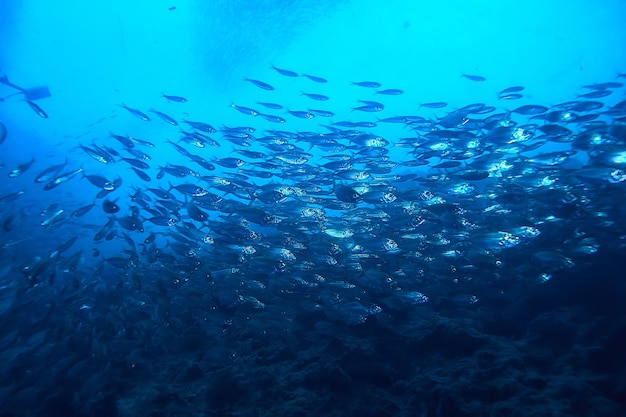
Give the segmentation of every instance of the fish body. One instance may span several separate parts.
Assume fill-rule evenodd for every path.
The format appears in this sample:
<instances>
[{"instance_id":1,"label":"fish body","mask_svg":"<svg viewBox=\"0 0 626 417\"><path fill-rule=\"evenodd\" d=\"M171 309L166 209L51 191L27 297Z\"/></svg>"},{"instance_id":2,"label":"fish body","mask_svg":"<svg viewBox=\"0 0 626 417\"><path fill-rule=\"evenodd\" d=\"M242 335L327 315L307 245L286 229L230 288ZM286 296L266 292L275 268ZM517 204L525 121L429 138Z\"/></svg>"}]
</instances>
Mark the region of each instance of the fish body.
<instances>
[{"instance_id":1,"label":"fish body","mask_svg":"<svg viewBox=\"0 0 626 417\"><path fill-rule=\"evenodd\" d=\"M248 78L244 78L244 80L258 87L258 88L271 91L272 90L274 90L274 87L262 81Z\"/></svg>"},{"instance_id":2,"label":"fish body","mask_svg":"<svg viewBox=\"0 0 626 417\"><path fill-rule=\"evenodd\" d=\"M251 108L240 106L233 104L231 104L231 107L244 114L252 116L256 116L260 113L259 112Z\"/></svg>"},{"instance_id":3,"label":"fish body","mask_svg":"<svg viewBox=\"0 0 626 417\"><path fill-rule=\"evenodd\" d=\"M281 75L289 77L296 77L299 75L295 72L290 70L279 68L275 66L270 67L273 69Z\"/></svg>"},{"instance_id":4,"label":"fish body","mask_svg":"<svg viewBox=\"0 0 626 417\"><path fill-rule=\"evenodd\" d=\"M39 105L34 102L30 100L25 100L25 101L34 112L39 116L43 118L48 118L47 114Z\"/></svg>"},{"instance_id":5,"label":"fish body","mask_svg":"<svg viewBox=\"0 0 626 417\"><path fill-rule=\"evenodd\" d=\"M17 198L24 194L25 194L25 190L21 190L19 191L7 194L0 196L0 203L7 203L15 201Z\"/></svg>"},{"instance_id":6,"label":"fish body","mask_svg":"<svg viewBox=\"0 0 626 417\"><path fill-rule=\"evenodd\" d=\"M143 121L149 121L151 120L149 116L137 109L131 108L124 104L120 104L119 106L127 110L129 113Z\"/></svg>"},{"instance_id":7,"label":"fish body","mask_svg":"<svg viewBox=\"0 0 626 417\"><path fill-rule=\"evenodd\" d=\"M105 150L95 145L91 148L83 145L79 145L79 148L83 150L88 155L97 161L103 164L110 164L115 162L115 160L111 154Z\"/></svg>"},{"instance_id":8,"label":"fish body","mask_svg":"<svg viewBox=\"0 0 626 417\"><path fill-rule=\"evenodd\" d=\"M307 74L302 74L302 76L303 76L314 82L319 83L327 83L327 80L321 77L313 75Z\"/></svg>"},{"instance_id":9,"label":"fish body","mask_svg":"<svg viewBox=\"0 0 626 417\"><path fill-rule=\"evenodd\" d=\"M4 143L5 140L7 136L7 130L5 125L1 122L0 123L0 144Z\"/></svg>"},{"instance_id":10,"label":"fish body","mask_svg":"<svg viewBox=\"0 0 626 417\"><path fill-rule=\"evenodd\" d=\"M60 164L52 165L42 171L35 177L34 181L38 183L44 183L49 181L57 175L67 164L67 159L64 163Z\"/></svg>"},{"instance_id":11,"label":"fish body","mask_svg":"<svg viewBox=\"0 0 626 417\"><path fill-rule=\"evenodd\" d=\"M29 169L32 166L35 161L35 159L34 158L29 161L21 164L19 165L14 169L7 174L11 178L15 178L19 176Z\"/></svg>"},{"instance_id":12,"label":"fish body","mask_svg":"<svg viewBox=\"0 0 626 417\"><path fill-rule=\"evenodd\" d=\"M46 191L50 190L70 180L77 175L83 171L83 167L77 169L60 175L51 180L44 185L43 189Z\"/></svg>"},{"instance_id":13,"label":"fish body","mask_svg":"<svg viewBox=\"0 0 626 417\"><path fill-rule=\"evenodd\" d=\"M169 101L174 102L183 103L187 102L187 99L185 97L179 96L162 94L162 97Z\"/></svg>"},{"instance_id":14,"label":"fish body","mask_svg":"<svg viewBox=\"0 0 626 417\"><path fill-rule=\"evenodd\" d=\"M168 115L162 112L152 109L148 110L152 113L156 114L162 120L171 125L176 126L178 125L178 123L175 119Z\"/></svg>"},{"instance_id":15,"label":"fish body","mask_svg":"<svg viewBox=\"0 0 626 417\"><path fill-rule=\"evenodd\" d=\"M486 80L486 78L482 76L478 75L464 74L461 76L469 80L477 82L481 82Z\"/></svg>"}]
</instances>

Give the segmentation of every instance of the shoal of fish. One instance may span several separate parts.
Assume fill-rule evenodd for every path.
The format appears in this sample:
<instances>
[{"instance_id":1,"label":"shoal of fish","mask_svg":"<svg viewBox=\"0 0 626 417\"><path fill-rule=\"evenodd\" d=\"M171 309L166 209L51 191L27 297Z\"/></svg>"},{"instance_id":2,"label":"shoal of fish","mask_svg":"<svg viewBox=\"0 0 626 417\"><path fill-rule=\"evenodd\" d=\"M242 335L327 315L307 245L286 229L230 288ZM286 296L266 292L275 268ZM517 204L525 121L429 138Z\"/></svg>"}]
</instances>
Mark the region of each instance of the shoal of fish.
<instances>
[{"instance_id":1,"label":"shoal of fish","mask_svg":"<svg viewBox=\"0 0 626 417\"><path fill-rule=\"evenodd\" d=\"M407 309L436 301L467 306L505 296L510 287L549 280L553 273L590 260L602 246L623 247L626 242L624 200L626 185L626 101L614 99L625 90L619 80L587 85L576 99L550 106L529 103L509 110L478 102L442 113L438 118L418 114L448 108L446 101L419 104L409 114L378 118L388 102L405 91L373 81L353 82L354 92L372 95L377 99L356 101L351 114L360 116L359 121L340 120L323 106L332 96L324 88L326 78L273 67L281 77L302 79L325 93L302 93L315 108L288 110L280 103L263 101L250 105L231 104L232 109L250 117L250 125L214 128L215 121L178 120L159 110L144 111L120 103L122 109L146 123L157 117L171 126L184 127L177 139L157 143L119 132L77 148L100 164L134 172L139 183L125 187L121 178L107 178L85 170L81 161L68 161L43 168L34 177L34 186L0 194L3 275L2 290L23 294L54 286L79 310L97 309L102 295L124 288L134 310L146 310L146 320L165 325L184 326L182 311L198 316L214 315L217 324L235 315L267 312L292 319L303 314L348 324L360 324L372 317L391 317ZM21 243L15 235L32 217L21 219L20 201L26 193L42 193L82 179L93 185L93 195L81 196L85 204L54 203L44 209L36 227L48 229L50 236L67 236L51 250L28 254L11 251ZM188 163L150 167L150 149L168 149ZM100 221L87 243L80 244L81 219L98 211ZM3 172L7 183L34 170L36 159L29 159ZM524 98L524 86L512 86L496 94L500 104ZM231 157L209 158L204 150L226 143L235 149ZM376 132L393 123L407 131L406 137L384 137ZM99 243L117 241L121 250L113 256L101 256ZM280 87L248 77L244 81L261 90L272 91ZM310 120L310 131L288 130L290 120ZM186 97L163 94L163 100L185 107ZM281 127L260 131L253 126L261 119ZM5 125L0 123L0 144L12 138ZM41 106L28 102L38 116L49 117ZM484 76L463 74L469 82L484 82ZM93 246L92 253L84 254L86 245Z\"/></svg>"}]
</instances>

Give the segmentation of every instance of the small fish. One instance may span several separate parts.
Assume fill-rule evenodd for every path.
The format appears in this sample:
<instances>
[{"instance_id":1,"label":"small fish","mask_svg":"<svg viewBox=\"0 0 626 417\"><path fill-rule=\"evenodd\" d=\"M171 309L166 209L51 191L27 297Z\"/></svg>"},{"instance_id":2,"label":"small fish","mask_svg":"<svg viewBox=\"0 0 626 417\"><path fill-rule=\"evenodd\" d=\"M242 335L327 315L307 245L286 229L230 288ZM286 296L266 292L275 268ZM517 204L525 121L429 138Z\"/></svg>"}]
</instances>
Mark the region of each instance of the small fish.
<instances>
[{"instance_id":1,"label":"small fish","mask_svg":"<svg viewBox=\"0 0 626 417\"><path fill-rule=\"evenodd\" d=\"M283 106L279 104L264 102L258 102L256 103L270 109L277 110L283 109Z\"/></svg>"},{"instance_id":2,"label":"small fish","mask_svg":"<svg viewBox=\"0 0 626 417\"><path fill-rule=\"evenodd\" d=\"M323 78L317 76L305 74L303 74L301 75L315 82L320 83L327 83L327 80Z\"/></svg>"},{"instance_id":3,"label":"small fish","mask_svg":"<svg viewBox=\"0 0 626 417\"><path fill-rule=\"evenodd\" d=\"M152 109L148 110L155 114L160 118L167 123L171 125L177 126L178 122L170 116L162 112Z\"/></svg>"},{"instance_id":4,"label":"small fish","mask_svg":"<svg viewBox=\"0 0 626 417\"><path fill-rule=\"evenodd\" d=\"M151 120L149 116L139 110L126 106L124 103L119 105L118 106L123 108L136 117L144 121L149 121Z\"/></svg>"},{"instance_id":5,"label":"small fish","mask_svg":"<svg viewBox=\"0 0 626 417\"><path fill-rule=\"evenodd\" d=\"M89 212L94 206L95 208L95 204L91 203L93 204L86 205L79 208L75 210L71 213L70 217L74 218L78 218L83 216Z\"/></svg>"},{"instance_id":6,"label":"small fish","mask_svg":"<svg viewBox=\"0 0 626 417\"><path fill-rule=\"evenodd\" d=\"M523 95L518 93L511 93L507 94L499 95L498 99L503 100L515 100L523 98Z\"/></svg>"},{"instance_id":7,"label":"small fish","mask_svg":"<svg viewBox=\"0 0 626 417\"><path fill-rule=\"evenodd\" d=\"M120 159L135 167L141 169L149 169L149 165L143 161L135 159L129 158L122 158Z\"/></svg>"},{"instance_id":8,"label":"small fish","mask_svg":"<svg viewBox=\"0 0 626 417\"><path fill-rule=\"evenodd\" d=\"M25 100L25 101L31 108L36 114L43 118L48 118L48 116L44 110L31 100Z\"/></svg>"},{"instance_id":9,"label":"small fish","mask_svg":"<svg viewBox=\"0 0 626 417\"><path fill-rule=\"evenodd\" d=\"M304 119L310 119L314 118L314 115L312 113L304 111L288 111L288 113L296 117Z\"/></svg>"},{"instance_id":10,"label":"small fish","mask_svg":"<svg viewBox=\"0 0 626 417\"><path fill-rule=\"evenodd\" d=\"M364 105L366 106L361 106L353 108L352 111L375 112L378 112L384 110L384 107L378 106Z\"/></svg>"},{"instance_id":11,"label":"small fish","mask_svg":"<svg viewBox=\"0 0 626 417\"><path fill-rule=\"evenodd\" d=\"M358 203L361 199L361 195L356 191L352 188L341 184L337 184L334 188L334 193L337 199L342 202L353 203Z\"/></svg>"},{"instance_id":12,"label":"small fish","mask_svg":"<svg viewBox=\"0 0 626 417\"><path fill-rule=\"evenodd\" d=\"M130 138L123 136L110 133L110 136L117 140L124 146L127 148L132 148L135 146L133 141Z\"/></svg>"},{"instance_id":13,"label":"small fish","mask_svg":"<svg viewBox=\"0 0 626 417\"><path fill-rule=\"evenodd\" d=\"M212 126L206 123L202 122L183 120L183 123L185 123L192 127L194 129L207 133L215 133L216 129Z\"/></svg>"},{"instance_id":14,"label":"small fish","mask_svg":"<svg viewBox=\"0 0 626 417\"><path fill-rule=\"evenodd\" d=\"M181 103L187 102L187 100L186 98L181 96L167 95L162 93L162 97L168 100L169 101Z\"/></svg>"},{"instance_id":15,"label":"small fish","mask_svg":"<svg viewBox=\"0 0 626 417\"><path fill-rule=\"evenodd\" d=\"M382 103L374 101L362 100L358 100L362 103L368 106L371 106L384 108L384 106Z\"/></svg>"},{"instance_id":16,"label":"small fish","mask_svg":"<svg viewBox=\"0 0 626 417\"><path fill-rule=\"evenodd\" d=\"M576 97L581 98L599 98L608 96L608 95L612 94L612 91L607 89L608 90L595 90L588 93L582 94L580 94Z\"/></svg>"},{"instance_id":17,"label":"small fish","mask_svg":"<svg viewBox=\"0 0 626 417\"><path fill-rule=\"evenodd\" d=\"M19 191L1 196L0 197L0 203L6 203L11 202L18 198L20 196L24 194L26 192L23 190Z\"/></svg>"},{"instance_id":18,"label":"small fish","mask_svg":"<svg viewBox=\"0 0 626 417\"><path fill-rule=\"evenodd\" d=\"M617 82L603 82L605 83L601 83L586 85L581 88L584 88L596 90L604 90L612 88L620 88L624 86L624 84Z\"/></svg>"},{"instance_id":19,"label":"small fish","mask_svg":"<svg viewBox=\"0 0 626 417\"><path fill-rule=\"evenodd\" d=\"M60 216L64 213L64 209L60 209L55 212L49 217L45 219L41 222L41 226L47 227L51 227L63 220Z\"/></svg>"},{"instance_id":20,"label":"small fish","mask_svg":"<svg viewBox=\"0 0 626 417\"><path fill-rule=\"evenodd\" d=\"M7 130L5 125L1 122L0 123L0 144L1 144L5 141L7 134Z\"/></svg>"},{"instance_id":21,"label":"small fish","mask_svg":"<svg viewBox=\"0 0 626 417\"><path fill-rule=\"evenodd\" d=\"M295 72L290 70L278 68L274 66L270 67L280 74L284 76L292 77L296 77L299 75Z\"/></svg>"},{"instance_id":22,"label":"small fish","mask_svg":"<svg viewBox=\"0 0 626 417\"><path fill-rule=\"evenodd\" d=\"M86 178L91 184L100 189L111 191L115 190L115 184L111 181L102 176L96 175L87 175L83 173L83 178Z\"/></svg>"},{"instance_id":23,"label":"small fish","mask_svg":"<svg viewBox=\"0 0 626 417\"><path fill-rule=\"evenodd\" d=\"M549 110L548 109L548 108L544 106L540 105L525 105L517 108L511 111L511 112L520 114L525 115L536 115L544 113Z\"/></svg>"},{"instance_id":24,"label":"small fish","mask_svg":"<svg viewBox=\"0 0 626 417\"><path fill-rule=\"evenodd\" d=\"M94 148L90 148L79 144L79 148L85 152L91 157L97 161L104 164L114 163L115 161L113 157L109 153L103 149L98 147L99 146L94 145Z\"/></svg>"},{"instance_id":25,"label":"small fish","mask_svg":"<svg viewBox=\"0 0 626 417\"><path fill-rule=\"evenodd\" d=\"M423 107L435 109L440 108L446 107L449 104L445 102L430 102L428 103L424 103L420 104L419 108Z\"/></svg>"},{"instance_id":26,"label":"small fish","mask_svg":"<svg viewBox=\"0 0 626 417\"><path fill-rule=\"evenodd\" d=\"M275 89L274 88L274 87L262 81L256 80L254 79L244 78L244 80L251 83L259 88L270 91Z\"/></svg>"},{"instance_id":27,"label":"small fish","mask_svg":"<svg viewBox=\"0 0 626 417\"><path fill-rule=\"evenodd\" d=\"M240 106L234 105L236 104L231 104L231 107L235 108L238 111L242 113L247 115L256 116L259 114L258 111L254 110L255 109Z\"/></svg>"},{"instance_id":28,"label":"small fish","mask_svg":"<svg viewBox=\"0 0 626 417\"><path fill-rule=\"evenodd\" d=\"M175 186L170 183L170 187L168 191L174 189L185 195L193 197L202 197L208 194L208 191L205 189L196 185L187 183Z\"/></svg>"},{"instance_id":29,"label":"small fish","mask_svg":"<svg viewBox=\"0 0 626 417\"><path fill-rule=\"evenodd\" d=\"M131 167L131 170L141 179L147 182L150 182L151 180L150 176L143 171L133 167Z\"/></svg>"},{"instance_id":30,"label":"small fish","mask_svg":"<svg viewBox=\"0 0 626 417\"><path fill-rule=\"evenodd\" d=\"M215 160L214 162L219 165L228 168L237 168L243 166L246 162L238 158L230 157L225 157L227 158L223 158Z\"/></svg>"},{"instance_id":31,"label":"small fish","mask_svg":"<svg viewBox=\"0 0 626 417\"><path fill-rule=\"evenodd\" d=\"M317 109L309 109L309 112L315 115L317 115L323 117L333 117L334 115L334 113L329 111Z\"/></svg>"},{"instance_id":32,"label":"small fish","mask_svg":"<svg viewBox=\"0 0 626 417\"><path fill-rule=\"evenodd\" d=\"M271 122L276 123L285 123L286 121L285 119L279 116L272 115L259 113L258 115Z\"/></svg>"},{"instance_id":33,"label":"small fish","mask_svg":"<svg viewBox=\"0 0 626 417\"><path fill-rule=\"evenodd\" d=\"M511 86L513 87L509 87L502 90L497 94L502 95L513 93L517 93L524 90L525 87L521 86Z\"/></svg>"},{"instance_id":34,"label":"small fish","mask_svg":"<svg viewBox=\"0 0 626 417\"><path fill-rule=\"evenodd\" d=\"M150 148L154 148L155 146L154 144L148 141L143 140L130 136L128 138L135 142L139 144Z\"/></svg>"},{"instance_id":35,"label":"small fish","mask_svg":"<svg viewBox=\"0 0 626 417\"><path fill-rule=\"evenodd\" d=\"M404 93L404 91L400 89L386 89L384 90L379 90L375 93L377 94L390 95L400 95Z\"/></svg>"},{"instance_id":36,"label":"small fish","mask_svg":"<svg viewBox=\"0 0 626 417\"><path fill-rule=\"evenodd\" d=\"M465 74L461 74L461 76L468 79L469 80L477 82L481 82L486 80L486 78L482 76L476 75Z\"/></svg>"},{"instance_id":37,"label":"small fish","mask_svg":"<svg viewBox=\"0 0 626 417\"><path fill-rule=\"evenodd\" d=\"M381 87L381 84L377 82L369 81L364 81L360 82L352 82L352 85L354 85L367 88L377 88Z\"/></svg>"},{"instance_id":38,"label":"small fish","mask_svg":"<svg viewBox=\"0 0 626 417\"><path fill-rule=\"evenodd\" d=\"M59 185L68 181L78 174L84 171L82 167L72 171L68 172L60 175L55 178L44 185L43 190L47 191L57 187Z\"/></svg>"},{"instance_id":39,"label":"small fish","mask_svg":"<svg viewBox=\"0 0 626 417\"><path fill-rule=\"evenodd\" d=\"M64 163L56 165L52 165L40 172L35 178L35 182L43 183L49 181L60 172L67 163L67 158Z\"/></svg>"},{"instance_id":40,"label":"small fish","mask_svg":"<svg viewBox=\"0 0 626 417\"><path fill-rule=\"evenodd\" d=\"M119 212L120 208L116 203L117 199L114 201L110 201L112 200L105 199L102 204L103 211L106 213L113 214Z\"/></svg>"},{"instance_id":41,"label":"small fish","mask_svg":"<svg viewBox=\"0 0 626 417\"><path fill-rule=\"evenodd\" d=\"M23 173L30 168L35 161L34 158L29 161L21 164L19 165L8 174L9 177L13 178L17 177Z\"/></svg>"},{"instance_id":42,"label":"small fish","mask_svg":"<svg viewBox=\"0 0 626 417\"><path fill-rule=\"evenodd\" d=\"M330 98L321 94L305 93L304 92L301 94L313 100L322 101L326 101Z\"/></svg>"}]
</instances>

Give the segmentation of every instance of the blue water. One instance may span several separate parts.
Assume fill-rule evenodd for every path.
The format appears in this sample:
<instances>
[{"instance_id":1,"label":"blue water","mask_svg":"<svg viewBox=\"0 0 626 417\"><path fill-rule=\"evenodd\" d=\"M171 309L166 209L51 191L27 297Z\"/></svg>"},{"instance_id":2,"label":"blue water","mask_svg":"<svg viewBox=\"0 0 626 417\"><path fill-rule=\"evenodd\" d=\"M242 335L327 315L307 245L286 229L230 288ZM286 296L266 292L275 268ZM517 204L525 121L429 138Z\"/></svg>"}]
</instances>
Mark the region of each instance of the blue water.
<instances>
[{"instance_id":1,"label":"blue water","mask_svg":"<svg viewBox=\"0 0 626 417\"><path fill-rule=\"evenodd\" d=\"M0 18L0 108L0 210L0 416L349 416L626 416L626 319L622 305L625 237L626 73L626 4L616 0L489 2L372 0L316 1L113 1L99 4L67 0L59 2L6 1ZM493 114L498 123L513 122L535 136L521 144L536 149L511 151L485 120ZM580 102L598 102L598 108L572 111L587 120L549 120L545 117ZM327 164L341 156L368 177L350 178L351 170ZM98 147L114 152L109 163L99 162L84 151ZM101 176L112 184L108 193L82 176ZM462 181L458 175L469 167L486 176ZM526 105L544 106L538 117L515 110ZM394 201L373 201L369 190L393 194ZM149 164L143 179L130 168L139 160ZM36 182L37 176L52 165L60 165L48 180ZM382 146L367 146L364 135L388 141ZM209 124L215 131L194 130L189 121ZM132 139L131 153L112 134ZM120 206L114 214L103 208L105 199ZM539 159L547 154L564 160L553 165ZM498 93L515 86L519 98ZM515 167L510 171L496 164L504 160ZM93 202L85 215L71 214ZM172 193L163 199L148 188ZM458 186L472 187L468 194L458 194ZM337 140L337 147L322 143L322 138ZM193 218L194 206L208 218ZM235 156L246 165L229 166ZM184 188L192 184L208 195Z\"/></svg>"}]
</instances>

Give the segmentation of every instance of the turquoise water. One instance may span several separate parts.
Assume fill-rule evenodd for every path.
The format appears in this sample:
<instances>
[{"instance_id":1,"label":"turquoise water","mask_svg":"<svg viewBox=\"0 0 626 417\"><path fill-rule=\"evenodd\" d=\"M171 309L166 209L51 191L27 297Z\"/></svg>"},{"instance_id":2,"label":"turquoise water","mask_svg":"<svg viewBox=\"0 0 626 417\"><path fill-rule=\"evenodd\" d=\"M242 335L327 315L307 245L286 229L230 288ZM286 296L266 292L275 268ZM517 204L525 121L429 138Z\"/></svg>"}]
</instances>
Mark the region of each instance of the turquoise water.
<instances>
[{"instance_id":1,"label":"turquoise water","mask_svg":"<svg viewBox=\"0 0 626 417\"><path fill-rule=\"evenodd\" d=\"M7 1L0 16L0 224L0 416L351 415L382 416L626 416L623 294L620 277L626 232L623 204L626 164L626 31L622 23L626 5L619 1L492 2L326 1L150 1L92 3L68 1Z\"/></svg>"}]
</instances>

